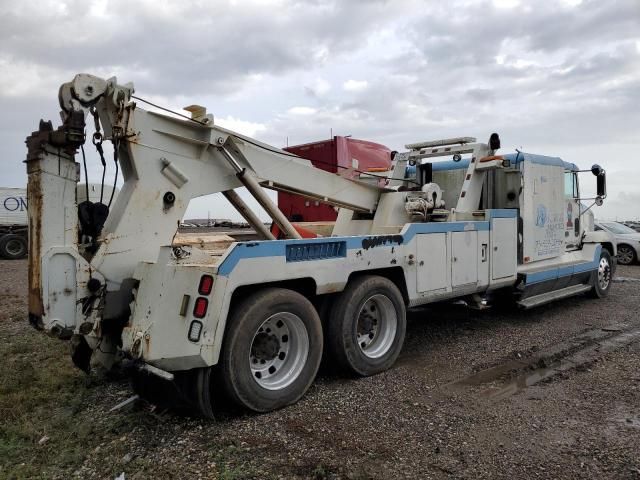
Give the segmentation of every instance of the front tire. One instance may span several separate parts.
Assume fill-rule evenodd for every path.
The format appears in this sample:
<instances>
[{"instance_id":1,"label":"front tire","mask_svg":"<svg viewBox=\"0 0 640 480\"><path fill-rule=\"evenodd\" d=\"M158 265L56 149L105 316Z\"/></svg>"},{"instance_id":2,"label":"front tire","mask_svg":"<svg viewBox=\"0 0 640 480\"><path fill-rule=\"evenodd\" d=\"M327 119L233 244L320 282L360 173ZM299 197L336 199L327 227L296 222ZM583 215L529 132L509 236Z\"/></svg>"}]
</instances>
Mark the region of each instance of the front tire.
<instances>
[{"instance_id":1,"label":"front tire","mask_svg":"<svg viewBox=\"0 0 640 480\"><path fill-rule=\"evenodd\" d=\"M406 311L402 295L394 283L386 278L378 276L365 276L357 278L350 283L335 303L328 318L327 339L327 351L340 367L357 375L370 376L389 369L395 362L402 348L406 330Z\"/></svg>"},{"instance_id":2,"label":"front tire","mask_svg":"<svg viewBox=\"0 0 640 480\"><path fill-rule=\"evenodd\" d=\"M629 265L633 264L636 260L636 252L631 246L622 244L624 245L618 245L617 250L617 262L622 265Z\"/></svg>"},{"instance_id":3,"label":"front tire","mask_svg":"<svg viewBox=\"0 0 640 480\"><path fill-rule=\"evenodd\" d=\"M588 293L591 298L603 298L607 296L611 287L613 274L613 267L611 255L607 250L602 249L597 271L594 274L593 287Z\"/></svg>"},{"instance_id":4,"label":"front tire","mask_svg":"<svg viewBox=\"0 0 640 480\"><path fill-rule=\"evenodd\" d=\"M280 288L268 288L255 293L244 300L235 310L229 319L220 365L222 379L227 395L236 403L248 409L258 412L268 412L294 403L302 397L313 381L319 368L323 347L322 326L317 312L309 300L297 292Z\"/></svg>"}]
</instances>

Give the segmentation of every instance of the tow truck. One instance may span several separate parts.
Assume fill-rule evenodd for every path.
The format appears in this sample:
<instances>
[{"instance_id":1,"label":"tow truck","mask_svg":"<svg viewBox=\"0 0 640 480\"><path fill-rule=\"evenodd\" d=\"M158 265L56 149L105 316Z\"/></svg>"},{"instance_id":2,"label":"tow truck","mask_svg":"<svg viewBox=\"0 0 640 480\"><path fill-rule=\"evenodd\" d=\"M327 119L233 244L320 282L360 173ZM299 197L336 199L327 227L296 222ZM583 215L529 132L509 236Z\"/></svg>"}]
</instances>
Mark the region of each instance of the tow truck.
<instances>
[{"instance_id":1,"label":"tow truck","mask_svg":"<svg viewBox=\"0 0 640 480\"><path fill-rule=\"evenodd\" d=\"M405 338L407 310L433 302L460 300L477 309L507 301L524 309L581 293L603 298L610 290L616 250L608 235L585 229L578 179L583 170L558 158L519 152L499 154L500 138L494 133L486 144L468 136L415 143L395 155L389 172L347 178L313 167L310 161L218 126L203 106L186 107L190 115L177 116L141 108L145 100L134 95L133 85L80 73L59 88L62 124L57 128L45 121L26 139L29 213L29 320L32 325L71 343L73 362L80 368L126 366L134 377L171 386L204 416L213 417L217 400L222 394L246 409L264 413L293 403L302 397L313 382L323 356L355 376L370 376L389 369L399 356ZM259 240L232 242L212 248L176 244L174 236L191 198L220 192L254 229ZM85 151L87 118L95 124L91 141L104 161L106 140L113 145L113 163L124 179L122 187L114 202L77 201L76 192ZM340 208L330 236L303 238L263 189L290 192ZM284 237L278 240L235 191L244 186L269 215ZM606 171L593 165L598 190L592 204L601 204L606 194Z\"/></svg>"}]
</instances>

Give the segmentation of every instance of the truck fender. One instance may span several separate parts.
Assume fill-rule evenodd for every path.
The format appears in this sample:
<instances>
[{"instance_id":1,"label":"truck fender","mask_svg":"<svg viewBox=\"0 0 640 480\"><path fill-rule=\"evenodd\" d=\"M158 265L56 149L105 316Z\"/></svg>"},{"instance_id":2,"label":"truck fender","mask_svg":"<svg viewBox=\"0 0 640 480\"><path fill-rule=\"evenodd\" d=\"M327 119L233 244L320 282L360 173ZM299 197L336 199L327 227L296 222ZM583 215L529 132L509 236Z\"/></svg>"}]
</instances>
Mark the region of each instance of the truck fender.
<instances>
[{"instance_id":1,"label":"truck fender","mask_svg":"<svg viewBox=\"0 0 640 480\"><path fill-rule=\"evenodd\" d=\"M583 239L583 243L600 243L604 248L608 250L614 260L617 254L617 249L616 242L613 236L607 232L603 231L589 231L584 233Z\"/></svg>"}]
</instances>

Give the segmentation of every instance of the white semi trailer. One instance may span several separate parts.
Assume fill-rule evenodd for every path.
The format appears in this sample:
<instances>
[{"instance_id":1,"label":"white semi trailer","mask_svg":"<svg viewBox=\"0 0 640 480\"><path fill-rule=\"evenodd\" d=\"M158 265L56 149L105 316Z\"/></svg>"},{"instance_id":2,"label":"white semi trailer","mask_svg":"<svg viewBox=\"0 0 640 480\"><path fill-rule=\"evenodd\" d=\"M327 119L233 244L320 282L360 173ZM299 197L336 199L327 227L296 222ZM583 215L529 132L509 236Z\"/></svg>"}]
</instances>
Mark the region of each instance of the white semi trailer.
<instances>
[{"instance_id":1,"label":"white semi trailer","mask_svg":"<svg viewBox=\"0 0 640 480\"><path fill-rule=\"evenodd\" d=\"M27 191L23 188L0 188L0 258L10 259L12 260L24 258L28 252L28 225L27 202ZM100 198L101 184L89 184L88 190L85 184L77 184L77 197L78 203L82 203L88 194L90 200L96 201ZM110 196L113 186L103 185L103 195ZM117 195L117 187L114 194Z\"/></svg>"},{"instance_id":2,"label":"white semi trailer","mask_svg":"<svg viewBox=\"0 0 640 480\"><path fill-rule=\"evenodd\" d=\"M312 167L309 161L216 126L203 107L191 106L191 118L179 118L140 109L131 86L82 74L60 88L63 125L56 130L46 121L27 140L28 197L30 209L29 320L34 326L71 341L74 363L87 371L96 362L108 368L117 363L129 366L142 391L147 378L170 384L202 414L211 417L216 396L225 394L242 406L255 411L269 411L298 401L313 381L324 351L342 368L359 376L372 375L392 367L404 343L407 309L432 302L461 299L478 308L509 301L525 309L559 298L585 293L598 298L609 293L616 251L608 236L584 228L577 167L558 158L518 152L499 156L499 138L494 134L487 145L466 137L413 144L396 156L384 189L375 182L356 182ZM220 191L262 237L260 241L236 242L217 250L171 245L178 224L192 198ZM75 160L78 148L84 144L85 117L89 114L99 130L92 142L113 141L115 159L124 177L124 186L111 208L97 201L77 205L76 188L80 166ZM263 188L289 191L341 207L331 237L303 239L265 193ZM244 185L289 238L277 240L233 190ZM606 194L604 169L594 166L598 187L597 205ZM444 196L438 182L448 185Z\"/></svg>"},{"instance_id":3,"label":"white semi trailer","mask_svg":"<svg viewBox=\"0 0 640 480\"><path fill-rule=\"evenodd\" d=\"M26 190L18 188L0 188L0 258L11 259L16 259L23 258L27 253L27 213Z\"/></svg>"}]
</instances>

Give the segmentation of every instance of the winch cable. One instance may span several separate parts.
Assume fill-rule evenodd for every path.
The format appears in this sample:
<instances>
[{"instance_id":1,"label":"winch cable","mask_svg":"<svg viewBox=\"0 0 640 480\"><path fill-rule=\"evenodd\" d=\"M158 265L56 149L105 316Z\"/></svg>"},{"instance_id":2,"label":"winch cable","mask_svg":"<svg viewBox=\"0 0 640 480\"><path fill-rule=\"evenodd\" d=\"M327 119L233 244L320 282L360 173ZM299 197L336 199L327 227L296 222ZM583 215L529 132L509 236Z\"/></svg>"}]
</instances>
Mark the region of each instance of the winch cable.
<instances>
[{"instance_id":1,"label":"winch cable","mask_svg":"<svg viewBox=\"0 0 640 480\"><path fill-rule=\"evenodd\" d=\"M104 153L102 145L102 137L100 133L96 132L93 137L93 142L100 157L103 168L101 180L100 203L103 203L103 199L104 187L106 171L106 161L104 157Z\"/></svg>"},{"instance_id":2,"label":"winch cable","mask_svg":"<svg viewBox=\"0 0 640 480\"><path fill-rule=\"evenodd\" d=\"M114 196L116 188L118 178L119 168L118 151L119 147L119 139L115 138L113 140L113 147L114 151L113 156L115 166L115 170L114 181L112 190L107 207L110 209Z\"/></svg>"},{"instance_id":3,"label":"winch cable","mask_svg":"<svg viewBox=\"0 0 640 480\"><path fill-rule=\"evenodd\" d=\"M131 98L133 98L149 105L164 111L189 120L200 125L207 126L207 123L199 121L188 116L151 102L138 96L132 95ZM248 137L242 136L242 140L262 149L283 155L305 160L303 159L305 158L282 150L269 148L264 145L262 145L251 140ZM341 169L350 170L365 175L386 180L390 180L392 178L386 176L373 174L374 173L367 172L354 168L347 167L317 160L314 162L329 166L333 166ZM421 186L419 182L408 179L403 179L401 180Z\"/></svg>"}]
</instances>

